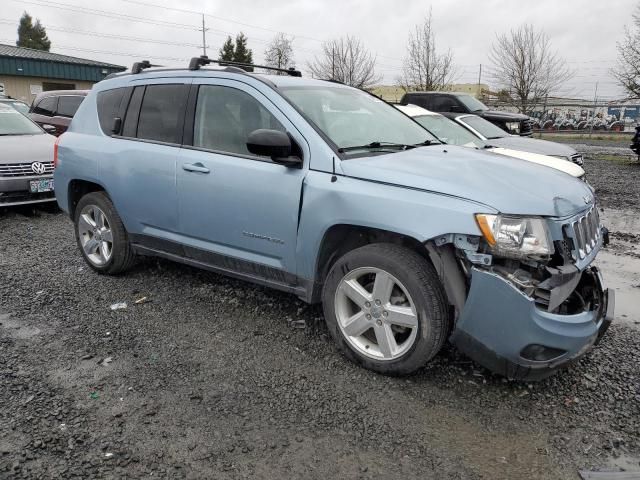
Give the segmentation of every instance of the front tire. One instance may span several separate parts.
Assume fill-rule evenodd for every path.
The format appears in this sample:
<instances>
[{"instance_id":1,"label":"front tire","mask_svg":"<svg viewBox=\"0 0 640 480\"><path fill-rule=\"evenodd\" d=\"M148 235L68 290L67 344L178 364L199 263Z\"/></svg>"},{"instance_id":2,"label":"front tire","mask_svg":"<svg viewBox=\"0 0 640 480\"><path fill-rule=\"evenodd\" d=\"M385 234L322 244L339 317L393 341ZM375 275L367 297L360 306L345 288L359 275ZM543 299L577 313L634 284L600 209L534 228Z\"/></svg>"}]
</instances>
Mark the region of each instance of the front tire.
<instances>
[{"instance_id":1,"label":"front tire","mask_svg":"<svg viewBox=\"0 0 640 480\"><path fill-rule=\"evenodd\" d=\"M439 352L449 331L450 321L445 293L437 273L429 261L412 250L393 244L372 244L354 250L341 257L330 270L323 287L323 308L328 328L338 347L346 357L367 368L383 374L402 375L411 373L423 366Z\"/></svg>"},{"instance_id":2,"label":"front tire","mask_svg":"<svg viewBox=\"0 0 640 480\"><path fill-rule=\"evenodd\" d=\"M129 269L135 261L135 255L129 242L126 230L110 199L105 192L92 192L82 197L76 206L74 220L76 241L85 260L91 268L100 273L113 274L121 273Z\"/></svg>"}]
</instances>

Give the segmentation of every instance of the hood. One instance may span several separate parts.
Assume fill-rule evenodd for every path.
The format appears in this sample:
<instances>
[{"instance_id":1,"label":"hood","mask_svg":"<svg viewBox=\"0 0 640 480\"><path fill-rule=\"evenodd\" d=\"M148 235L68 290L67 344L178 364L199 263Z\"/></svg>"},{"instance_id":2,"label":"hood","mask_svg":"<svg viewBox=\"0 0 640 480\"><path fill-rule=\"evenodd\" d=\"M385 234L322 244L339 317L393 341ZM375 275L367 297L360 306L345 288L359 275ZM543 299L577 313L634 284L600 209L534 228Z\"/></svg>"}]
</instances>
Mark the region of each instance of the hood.
<instances>
[{"instance_id":1,"label":"hood","mask_svg":"<svg viewBox=\"0 0 640 480\"><path fill-rule=\"evenodd\" d=\"M582 177L586 173L580 166L568 161L550 156L498 147L494 147L489 150L490 152L524 160L559 170L572 176L578 178Z\"/></svg>"},{"instance_id":2,"label":"hood","mask_svg":"<svg viewBox=\"0 0 640 480\"><path fill-rule=\"evenodd\" d=\"M560 171L526 161L449 145L414 148L407 151L377 156L345 160L341 162L342 171L347 176L454 196L483 204L505 214L532 215L562 217L584 210L587 205L594 202L593 193L586 183L571 177Z\"/></svg>"},{"instance_id":3,"label":"hood","mask_svg":"<svg viewBox=\"0 0 640 480\"><path fill-rule=\"evenodd\" d=\"M529 119L529 117L525 115L517 113L503 111L485 110L484 111L472 112L488 120L493 120L493 119L507 122L511 121L518 122L524 121Z\"/></svg>"},{"instance_id":4,"label":"hood","mask_svg":"<svg viewBox=\"0 0 640 480\"><path fill-rule=\"evenodd\" d=\"M41 162L53 162L53 151L56 137L48 134L37 134L35 135L20 135L0 136L0 164L20 163Z\"/></svg>"},{"instance_id":5,"label":"hood","mask_svg":"<svg viewBox=\"0 0 640 480\"><path fill-rule=\"evenodd\" d=\"M502 138L487 140L487 143L494 146L540 154L547 155L569 157L577 153L576 150L569 146L564 144L538 139L516 136L507 136Z\"/></svg>"}]
</instances>

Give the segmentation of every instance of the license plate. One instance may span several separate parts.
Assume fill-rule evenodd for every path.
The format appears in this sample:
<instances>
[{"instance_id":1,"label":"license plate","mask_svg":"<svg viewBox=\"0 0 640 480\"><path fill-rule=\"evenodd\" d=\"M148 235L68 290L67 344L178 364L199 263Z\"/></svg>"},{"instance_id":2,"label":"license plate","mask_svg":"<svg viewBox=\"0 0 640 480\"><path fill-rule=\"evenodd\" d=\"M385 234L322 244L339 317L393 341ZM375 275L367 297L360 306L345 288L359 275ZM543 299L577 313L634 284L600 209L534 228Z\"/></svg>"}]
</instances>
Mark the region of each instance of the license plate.
<instances>
[{"instance_id":1,"label":"license plate","mask_svg":"<svg viewBox=\"0 0 640 480\"><path fill-rule=\"evenodd\" d=\"M33 193L49 192L54 190L54 179L43 179L41 180L34 180L30 181L30 192Z\"/></svg>"}]
</instances>

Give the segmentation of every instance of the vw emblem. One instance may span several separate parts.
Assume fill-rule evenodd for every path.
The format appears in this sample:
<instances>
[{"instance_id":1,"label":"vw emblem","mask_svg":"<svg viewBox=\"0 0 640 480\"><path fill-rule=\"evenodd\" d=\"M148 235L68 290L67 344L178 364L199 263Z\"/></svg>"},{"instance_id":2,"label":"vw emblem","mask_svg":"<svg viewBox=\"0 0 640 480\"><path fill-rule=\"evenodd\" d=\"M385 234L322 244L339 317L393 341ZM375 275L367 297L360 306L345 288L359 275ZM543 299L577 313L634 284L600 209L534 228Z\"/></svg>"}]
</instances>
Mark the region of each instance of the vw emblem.
<instances>
[{"instance_id":1,"label":"vw emblem","mask_svg":"<svg viewBox=\"0 0 640 480\"><path fill-rule=\"evenodd\" d=\"M583 199L585 203L586 204L592 203L591 202L591 198L587 196L584 196Z\"/></svg>"},{"instance_id":2,"label":"vw emblem","mask_svg":"<svg viewBox=\"0 0 640 480\"><path fill-rule=\"evenodd\" d=\"M34 173L40 175L44 174L46 171L46 167L43 163L39 162L34 162L31 164L31 168Z\"/></svg>"}]
</instances>

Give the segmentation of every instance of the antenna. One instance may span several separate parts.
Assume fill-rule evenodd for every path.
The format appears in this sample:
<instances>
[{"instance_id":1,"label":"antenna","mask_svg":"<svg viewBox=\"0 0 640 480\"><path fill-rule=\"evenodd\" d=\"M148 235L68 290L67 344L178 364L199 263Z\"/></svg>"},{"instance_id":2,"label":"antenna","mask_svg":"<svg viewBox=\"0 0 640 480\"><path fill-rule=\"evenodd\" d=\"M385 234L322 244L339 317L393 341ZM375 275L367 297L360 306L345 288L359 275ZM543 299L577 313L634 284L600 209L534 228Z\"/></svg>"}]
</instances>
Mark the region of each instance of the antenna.
<instances>
[{"instance_id":1,"label":"antenna","mask_svg":"<svg viewBox=\"0 0 640 480\"><path fill-rule=\"evenodd\" d=\"M332 157L332 173L331 182L334 183L338 180L337 179L335 168L335 157L336 156Z\"/></svg>"}]
</instances>

